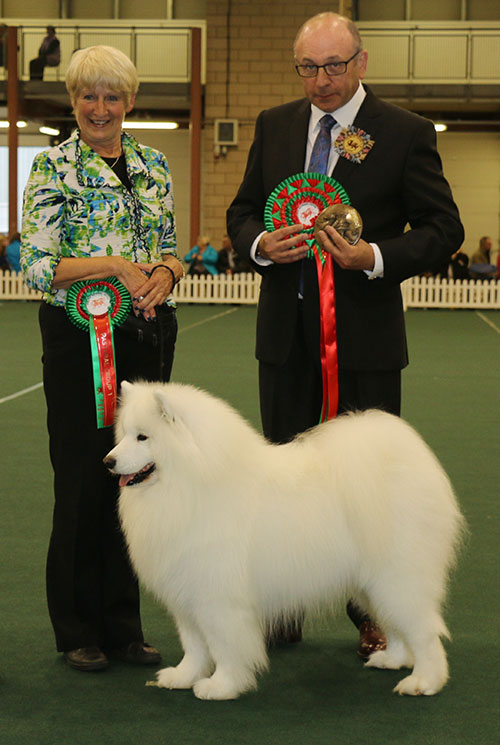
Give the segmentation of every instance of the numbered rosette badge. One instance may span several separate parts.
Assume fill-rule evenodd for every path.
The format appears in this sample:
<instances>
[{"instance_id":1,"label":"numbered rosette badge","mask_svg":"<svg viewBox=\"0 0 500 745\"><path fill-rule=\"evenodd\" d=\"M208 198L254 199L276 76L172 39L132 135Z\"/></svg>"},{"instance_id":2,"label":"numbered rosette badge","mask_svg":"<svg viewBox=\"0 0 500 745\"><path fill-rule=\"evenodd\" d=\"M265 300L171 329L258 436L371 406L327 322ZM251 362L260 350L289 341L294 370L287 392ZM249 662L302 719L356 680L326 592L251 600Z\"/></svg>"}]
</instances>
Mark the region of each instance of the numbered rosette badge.
<instances>
[{"instance_id":1,"label":"numbered rosette badge","mask_svg":"<svg viewBox=\"0 0 500 745\"><path fill-rule=\"evenodd\" d=\"M73 284L67 292L66 310L71 321L80 329L89 332L95 395L97 422L97 428L112 426L116 407L117 389L113 334L113 328L124 321L131 309L131 298L125 287L114 277L109 277L103 280L80 281Z\"/></svg>"},{"instance_id":2,"label":"numbered rosette badge","mask_svg":"<svg viewBox=\"0 0 500 745\"><path fill-rule=\"evenodd\" d=\"M318 216L327 208L335 204L350 204L349 198L343 187L334 179L325 175L311 172L294 174L280 183L268 197L264 212L264 222L267 231L271 232L282 227L300 223L304 225L304 243L309 246L308 258L313 258L315 242L314 235L314 225Z\"/></svg>"}]
</instances>

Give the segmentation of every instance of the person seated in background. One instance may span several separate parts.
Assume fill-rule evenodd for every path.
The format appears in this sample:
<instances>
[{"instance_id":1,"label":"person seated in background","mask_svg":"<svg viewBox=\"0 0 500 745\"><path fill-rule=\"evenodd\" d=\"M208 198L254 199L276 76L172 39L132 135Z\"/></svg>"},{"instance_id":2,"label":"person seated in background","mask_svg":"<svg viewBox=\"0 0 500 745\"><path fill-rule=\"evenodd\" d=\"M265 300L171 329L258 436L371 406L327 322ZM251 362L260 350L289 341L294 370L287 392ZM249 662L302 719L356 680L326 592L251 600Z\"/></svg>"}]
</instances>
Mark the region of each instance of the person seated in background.
<instances>
[{"instance_id":1,"label":"person seated in background","mask_svg":"<svg viewBox=\"0 0 500 745\"><path fill-rule=\"evenodd\" d=\"M200 235L197 240L197 244L184 256L184 261L190 264L187 274L192 275L215 275L219 273L217 266L219 255L217 250L210 245L210 240L208 236Z\"/></svg>"},{"instance_id":2,"label":"person seated in background","mask_svg":"<svg viewBox=\"0 0 500 745\"><path fill-rule=\"evenodd\" d=\"M236 264L236 253L233 248L228 235L224 234L222 241L222 246L218 253L218 259L217 268L220 273L230 275L234 273Z\"/></svg>"},{"instance_id":3,"label":"person seated in background","mask_svg":"<svg viewBox=\"0 0 500 745\"><path fill-rule=\"evenodd\" d=\"M250 264L239 256L232 246L231 240L227 234L224 234L222 241L222 246L219 252L218 262L217 266L219 273L231 275L233 274L240 273L253 272L253 269Z\"/></svg>"},{"instance_id":4,"label":"person seated in background","mask_svg":"<svg viewBox=\"0 0 500 745\"><path fill-rule=\"evenodd\" d=\"M491 263L491 255L492 241L489 236L483 236L480 240L478 249L472 256L469 270L471 278L476 279L495 279L497 275L497 267Z\"/></svg>"},{"instance_id":5,"label":"person seated in background","mask_svg":"<svg viewBox=\"0 0 500 745\"><path fill-rule=\"evenodd\" d=\"M20 232L16 232L12 234L10 242L7 247L6 251L6 255L10 270L13 272L21 272L20 261Z\"/></svg>"},{"instance_id":6,"label":"person seated in background","mask_svg":"<svg viewBox=\"0 0 500 745\"><path fill-rule=\"evenodd\" d=\"M57 37L55 28L49 24L46 28L47 34L39 48L38 57L30 61L30 80L43 80L43 75L45 66L56 67L60 64L61 59L60 42Z\"/></svg>"},{"instance_id":7,"label":"person seated in background","mask_svg":"<svg viewBox=\"0 0 500 745\"><path fill-rule=\"evenodd\" d=\"M6 236L0 233L0 271L10 271L10 266L7 259L6 252L8 240Z\"/></svg>"}]
</instances>

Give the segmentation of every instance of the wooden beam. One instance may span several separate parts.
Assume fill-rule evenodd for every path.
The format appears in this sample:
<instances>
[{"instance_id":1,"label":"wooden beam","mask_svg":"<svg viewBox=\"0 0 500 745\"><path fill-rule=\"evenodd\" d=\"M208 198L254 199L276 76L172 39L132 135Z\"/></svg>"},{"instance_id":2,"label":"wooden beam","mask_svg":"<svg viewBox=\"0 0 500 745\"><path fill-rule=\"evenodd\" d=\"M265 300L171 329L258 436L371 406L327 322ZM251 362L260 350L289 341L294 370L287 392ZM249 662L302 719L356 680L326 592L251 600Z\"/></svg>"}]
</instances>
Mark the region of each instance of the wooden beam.
<instances>
[{"instance_id":1,"label":"wooden beam","mask_svg":"<svg viewBox=\"0 0 500 745\"><path fill-rule=\"evenodd\" d=\"M196 244L200 229L201 195L201 137L202 103L201 66L201 28L192 28L191 33L191 86L190 109L190 247Z\"/></svg>"},{"instance_id":2,"label":"wooden beam","mask_svg":"<svg viewBox=\"0 0 500 745\"><path fill-rule=\"evenodd\" d=\"M18 81L18 40L17 27L9 26L7 38L7 58L8 62L7 81L7 108L9 125L8 136L9 164L9 188L8 193L9 205L8 210L9 236L18 231L18 201L17 197L18 189L18 130L17 132L19 90Z\"/></svg>"}]
</instances>

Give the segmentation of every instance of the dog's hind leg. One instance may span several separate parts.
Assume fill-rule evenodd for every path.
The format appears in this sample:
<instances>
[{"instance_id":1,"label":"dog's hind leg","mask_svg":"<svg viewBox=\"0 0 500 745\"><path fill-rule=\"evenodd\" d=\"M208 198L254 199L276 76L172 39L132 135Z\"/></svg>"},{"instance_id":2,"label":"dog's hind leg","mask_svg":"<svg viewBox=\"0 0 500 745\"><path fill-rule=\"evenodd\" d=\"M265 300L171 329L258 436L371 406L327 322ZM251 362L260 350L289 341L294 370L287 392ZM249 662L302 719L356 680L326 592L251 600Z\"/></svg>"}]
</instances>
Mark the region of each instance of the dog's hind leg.
<instances>
[{"instance_id":1,"label":"dog's hind leg","mask_svg":"<svg viewBox=\"0 0 500 745\"><path fill-rule=\"evenodd\" d=\"M192 621L176 617L176 624L184 651L184 657L176 667L168 667L161 670L156 674L159 687L174 689L189 689L199 680L212 673L214 665L209 653L207 645L200 631Z\"/></svg>"},{"instance_id":2,"label":"dog's hind leg","mask_svg":"<svg viewBox=\"0 0 500 745\"><path fill-rule=\"evenodd\" d=\"M388 585L382 596L378 594L378 603L372 605L383 627L388 629L388 646L386 651L374 653L366 664L371 667L382 667L396 669L406 666L413 667L412 673L398 683L394 691L400 694L411 695L432 695L438 692L448 680L448 664L440 636L448 636L447 630L439 611L439 602L425 593L416 591L412 594L393 583Z\"/></svg>"},{"instance_id":3,"label":"dog's hind leg","mask_svg":"<svg viewBox=\"0 0 500 745\"><path fill-rule=\"evenodd\" d=\"M432 695L440 691L448 679L448 667L446 655L438 633L430 629L419 629L416 633L412 634L408 641L415 658L415 665L411 674L400 681L393 691L403 695Z\"/></svg>"},{"instance_id":4,"label":"dog's hind leg","mask_svg":"<svg viewBox=\"0 0 500 745\"><path fill-rule=\"evenodd\" d=\"M386 649L377 651L371 654L364 667L371 667L383 669L391 669L396 670L405 667L412 668L414 664L414 659L412 654L403 640L392 632L385 632L387 642Z\"/></svg>"},{"instance_id":5,"label":"dog's hind leg","mask_svg":"<svg viewBox=\"0 0 500 745\"><path fill-rule=\"evenodd\" d=\"M268 667L268 662L262 629L258 619L249 607L221 607L217 608L211 616L203 620L203 632L208 644L210 654L215 663L215 671L212 676L198 681L193 688L195 695L201 699L224 700L237 698L241 694L256 687L256 673Z\"/></svg>"}]
</instances>

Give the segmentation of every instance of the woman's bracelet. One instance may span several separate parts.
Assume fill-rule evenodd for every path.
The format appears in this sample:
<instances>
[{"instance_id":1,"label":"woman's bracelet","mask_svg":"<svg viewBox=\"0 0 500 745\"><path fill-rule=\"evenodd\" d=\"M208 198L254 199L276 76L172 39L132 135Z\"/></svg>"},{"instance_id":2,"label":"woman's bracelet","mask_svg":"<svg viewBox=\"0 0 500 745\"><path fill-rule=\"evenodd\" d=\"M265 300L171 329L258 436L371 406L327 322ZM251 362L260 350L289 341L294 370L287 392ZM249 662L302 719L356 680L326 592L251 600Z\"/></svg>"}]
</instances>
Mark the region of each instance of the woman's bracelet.
<instances>
[{"instance_id":1,"label":"woman's bracelet","mask_svg":"<svg viewBox=\"0 0 500 745\"><path fill-rule=\"evenodd\" d=\"M173 290L178 281L175 276L173 269L169 266L165 264L159 264L153 268L150 273L150 278L154 272L155 271L160 268L164 268L168 270L171 274L173 282L172 288L172 292ZM182 277L178 279L180 280Z\"/></svg>"}]
</instances>

